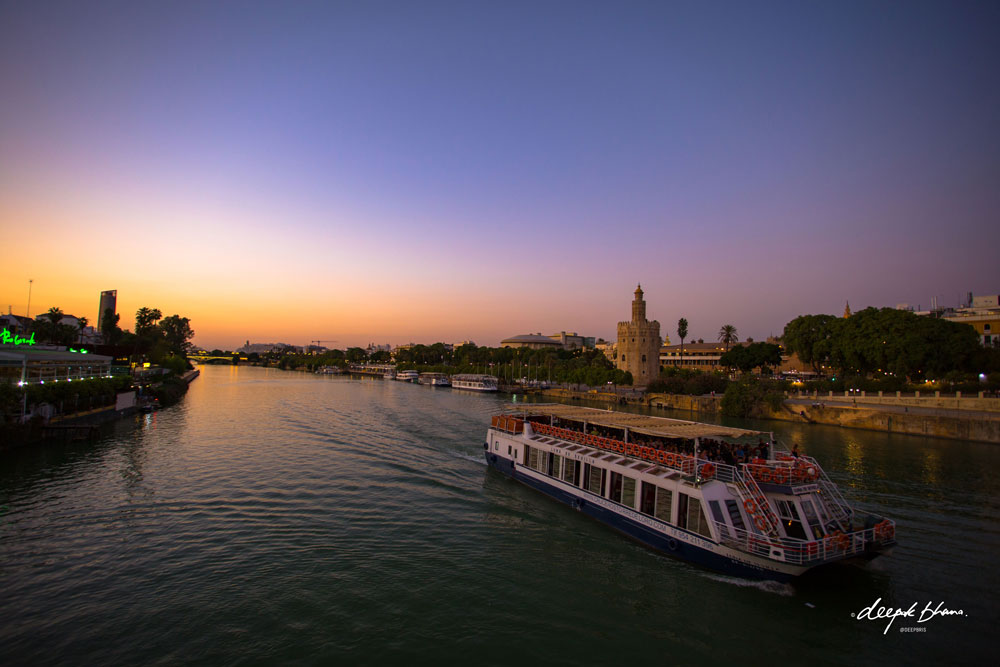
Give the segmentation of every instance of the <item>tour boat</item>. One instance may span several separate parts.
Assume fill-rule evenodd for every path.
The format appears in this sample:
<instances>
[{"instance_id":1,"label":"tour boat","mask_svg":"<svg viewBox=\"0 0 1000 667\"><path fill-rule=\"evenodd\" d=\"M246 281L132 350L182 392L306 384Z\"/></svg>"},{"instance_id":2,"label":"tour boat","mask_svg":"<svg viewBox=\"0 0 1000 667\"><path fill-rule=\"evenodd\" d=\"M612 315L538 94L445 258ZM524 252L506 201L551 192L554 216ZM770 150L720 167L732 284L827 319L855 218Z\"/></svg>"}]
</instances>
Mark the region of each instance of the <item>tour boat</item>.
<instances>
[{"instance_id":1,"label":"tour boat","mask_svg":"<svg viewBox=\"0 0 1000 667\"><path fill-rule=\"evenodd\" d=\"M418 381L419 375L418 371L414 370L396 371L395 379L399 381L415 383Z\"/></svg>"},{"instance_id":2,"label":"tour boat","mask_svg":"<svg viewBox=\"0 0 1000 667\"><path fill-rule=\"evenodd\" d=\"M451 377L452 388L457 389L462 389L485 392L494 392L498 391L497 377L483 374L458 374Z\"/></svg>"},{"instance_id":3,"label":"tour boat","mask_svg":"<svg viewBox=\"0 0 1000 667\"><path fill-rule=\"evenodd\" d=\"M709 424L559 404L517 404L493 417L484 445L488 465L660 551L716 571L756 579L790 581L813 568L835 562L869 560L888 551L895 543L895 523L887 518L851 507L814 458L790 453L767 433ZM743 450L745 462L734 460Z\"/></svg>"},{"instance_id":4,"label":"tour boat","mask_svg":"<svg viewBox=\"0 0 1000 667\"><path fill-rule=\"evenodd\" d=\"M390 369L384 373L383 378L387 380L392 380L396 379L396 370L394 369Z\"/></svg>"},{"instance_id":5,"label":"tour boat","mask_svg":"<svg viewBox=\"0 0 1000 667\"><path fill-rule=\"evenodd\" d=\"M450 386L449 376L443 373L431 372L426 372L424 373L420 373L418 380L420 384L435 386Z\"/></svg>"}]
</instances>

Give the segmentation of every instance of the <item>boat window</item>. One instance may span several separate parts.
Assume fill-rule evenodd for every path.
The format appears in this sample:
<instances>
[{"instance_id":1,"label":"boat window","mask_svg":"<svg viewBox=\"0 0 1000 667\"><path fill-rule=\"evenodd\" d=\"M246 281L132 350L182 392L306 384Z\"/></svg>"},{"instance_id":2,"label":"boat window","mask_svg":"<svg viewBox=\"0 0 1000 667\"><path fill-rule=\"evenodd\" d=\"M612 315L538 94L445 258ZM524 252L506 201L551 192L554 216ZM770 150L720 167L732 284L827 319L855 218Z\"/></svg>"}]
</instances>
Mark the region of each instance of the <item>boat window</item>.
<instances>
[{"instance_id":1,"label":"boat window","mask_svg":"<svg viewBox=\"0 0 1000 667\"><path fill-rule=\"evenodd\" d=\"M508 455L511 456L512 454L512 446L510 445L508 445Z\"/></svg>"},{"instance_id":2,"label":"boat window","mask_svg":"<svg viewBox=\"0 0 1000 667\"><path fill-rule=\"evenodd\" d=\"M611 472L610 490L609 497L612 501L621 502L622 486L622 474L615 472Z\"/></svg>"},{"instance_id":3,"label":"boat window","mask_svg":"<svg viewBox=\"0 0 1000 667\"><path fill-rule=\"evenodd\" d=\"M656 499L655 516L662 521L671 522L671 511L673 492L674 491L657 486L656 493Z\"/></svg>"},{"instance_id":4,"label":"boat window","mask_svg":"<svg viewBox=\"0 0 1000 667\"><path fill-rule=\"evenodd\" d=\"M778 508L778 514L789 538L807 539L804 529L796 511L794 504L786 500L777 499L776 503Z\"/></svg>"},{"instance_id":5,"label":"boat window","mask_svg":"<svg viewBox=\"0 0 1000 667\"><path fill-rule=\"evenodd\" d=\"M576 470L578 462L567 458L564 463L562 478L565 482L573 483L577 474Z\"/></svg>"},{"instance_id":6,"label":"boat window","mask_svg":"<svg viewBox=\"0 0 1000 667\"><path fill-rule=\"evenodd\" d=\"M562 457L556 454L551 454L550 462L549 463L548 474L558 478L560 473Z\"/></svg>"},{"instance_id":7,"label":"boat window","mask_svg":"<svg viewBox=\"0 0 1000 667\"><path fill-rule=\"evenodd\" d=\"M679 493L678 504L677 525L681 528L687 528L687 516L689 500L688 499L688 495L684 493Z\"/></svg>"},{"instance_id":8,"label":"boat window","mask_svg":"<svg viewBox=\"0 0 1000 667\"><path fill-rule=\"evenodd\" d=\"M532 469L539 470L539 452L536 448L526 447L527 455L527 465Z\"/></svg>"},{"instance_id":9,"label":"boat window","mask_svg":"<svg viewBox=\"0 0 1000 667\"><path fill-rule=\"evenodd\" d=\"M801 503L804 514L808 523L812 529L813 534L816 539L822 536L821 524L818 518L812 501L807 499L801 499Z\"/></svg>"},{"instance_id":10,"label":"boat window","mask_svg":"<svg viewBox=\"0 0 1000 667\"><path fill-rule=\"evenodd\" d=\"M636 501L636 479L625 476L623 477L622 502L626 506L634 508Z\"/></svg>"},{"instance_id":11,"label":"boat window","mask_svg":"<svg viewBox=\"0 0 1000 667\"><path fill-rule=\"evenodd\" d=\"M726 508L729 514L731 522L735 528L743 530L745 527L742 514L740 511L738 503L734 500L728 499L724 502L726 503Z\"/></svg>"},{"instance_id":12,"label":"boat window","mask_svg":"<svg viewBox=\"0 0 1000 667\"><path fill-rule=\"evenodd\" d=\"M652 516L655 512L656 486L647 482L643 481L641 487L640 512Z\"/></svg>"},{"instance_id":13,"label":"boat window","mask_svg":"<svg viewBox=\"0 0 1000 667\"><path fill-rule=\"evenodd\" d=\"M687 529L696 532L706 537L711 537L711 533L702 508L701 502L696 499L692 499L688 504L687 523Z\"/></svg>"},{"instance_id":14,"label":"boat window","mask_svg":"<svg viewBox=\"0 0 1000 667\"><path fill-rule=\"evenodd\" d=\"M494 442L494 450L497 451L499 450L499 440L498 440Z\"/></svg>"},{"instance_id":15,"label":"boat window","mask_svg":"<svg viewBox=\"0 0 1000 667\"><path fill-rule=\"evenodd\" d=\"M603 469L596 466L589 466L590 470L587 476L587 490L602 496L602 475Z\"/></svg>"}]
</instances>

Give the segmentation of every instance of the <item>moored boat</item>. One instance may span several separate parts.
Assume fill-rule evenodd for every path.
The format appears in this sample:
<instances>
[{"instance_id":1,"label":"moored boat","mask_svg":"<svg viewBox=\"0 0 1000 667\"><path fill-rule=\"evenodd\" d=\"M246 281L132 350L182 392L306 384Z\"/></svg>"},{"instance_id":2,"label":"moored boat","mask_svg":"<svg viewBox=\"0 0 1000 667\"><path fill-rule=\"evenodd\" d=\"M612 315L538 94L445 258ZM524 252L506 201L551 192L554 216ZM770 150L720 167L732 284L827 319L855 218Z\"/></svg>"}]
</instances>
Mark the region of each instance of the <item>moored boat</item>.
<instances>
[{"instance_id":1,"label":"moored boat","mask_svg":"<svg viewBox=\"0 0 1000 667\"><path fill-rule=\"evenodd\" d=\"M513 405L492 419L485 444L487 464L503 473L585 513L662 552L715 570L744 577L788 581L819 565L854 559L867 561L889 550L895 543L895 523L888 518L852 508L813 458L791 454L766 433L709 424L555 404Z\"/></svg>"},{"instance_id":2,"label":"moored boat","mask_svg":"<svg viewBox=\"0 0 1000 667\"><path fill-rule=\"evenodd\" d=\"M496 376L483 374L459 374L451 376L451 384L454 389L461 389L485 392L494 392L498 391L498 385Z\"/></svg>"},{"instance_id":3,"label":"moored boat","mask_svg":"<svg viewBox=\"0 0 1000 667\"><path fill-rule=\"evenodd\" d=\"M426 372L424 373L420 373L418 380L420 384L435 386L451 386L449 376L443 373L433 372Z\"/></svg>"},{"instance_id":4,"label":"moored boat","mask_svg":"<svg viewBox=\"0 0 1000 667\"><path fill-rule=\"evenodd\" d=\"M399 381L415 383L418 381L419 375L418 371L412 370L405 370L403 371L397 371L394 379Z\"/></svg>"}]
</instances>

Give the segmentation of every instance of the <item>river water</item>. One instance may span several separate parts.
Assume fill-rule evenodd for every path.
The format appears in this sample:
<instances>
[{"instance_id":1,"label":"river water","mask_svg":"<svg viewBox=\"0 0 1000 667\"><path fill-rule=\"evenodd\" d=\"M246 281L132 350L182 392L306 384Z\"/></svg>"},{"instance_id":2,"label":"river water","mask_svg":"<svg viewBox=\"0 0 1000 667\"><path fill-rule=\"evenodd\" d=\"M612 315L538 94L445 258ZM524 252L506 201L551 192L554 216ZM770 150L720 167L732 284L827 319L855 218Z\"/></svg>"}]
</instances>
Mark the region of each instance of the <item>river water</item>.
<instances>
[{"instance_id":1,"label":"river water","mask_svg":"<svg viewBox=\"0 0 1000 667\"><path fill-rule=\"evenodd\" d=\"M714 574L646 549L575 511L487 469L481 451L489 416L508 398L372 379L319 376L250 367L207 366L179 405L114 424L97 442L57 444L0 453L0 653L5 664L441 664L611 664L639 658L645 664L756 664L764 660L829 664L986 662L997 647L1000 534L1000 448L992 445L772 422L726 421L732 424L767 429L818 458L852 504L896 518L899 547L867 567L841 566L810 574L794 585L755 583ZM929 619L897 618L885 635L886 621L851 618L880 598L884 606L923 609L929 604L965 613Z\"/></svg>"}]
</instances>

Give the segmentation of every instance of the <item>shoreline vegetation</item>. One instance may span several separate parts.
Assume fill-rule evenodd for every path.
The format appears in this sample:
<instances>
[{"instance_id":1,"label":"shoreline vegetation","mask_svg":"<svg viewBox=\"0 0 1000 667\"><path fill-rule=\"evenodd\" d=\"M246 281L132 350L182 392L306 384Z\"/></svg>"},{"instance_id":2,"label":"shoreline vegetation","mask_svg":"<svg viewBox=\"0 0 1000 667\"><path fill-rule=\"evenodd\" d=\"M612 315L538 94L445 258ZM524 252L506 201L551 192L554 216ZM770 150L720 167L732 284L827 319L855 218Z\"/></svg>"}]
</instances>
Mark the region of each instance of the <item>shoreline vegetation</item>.
<instances>
[{"instance_id":1,"label":"shoreline vegetation","mask_svg":"<svg viewBox=\"0 0 1000 667\"><path fill-rule=\"evenodd\" d=\"M118 327L119 316L109 309L103 314L100 338L104 342L96 345L82 342L87 323L86 318L78 318L76 327L64 324L65 315L59 307L51 307L44 316L30 323L30 339L39 344L49 344L65 350L74 344L83 351L112 358L111 376L90 378L46 377L50 381L26 384L0 383L0 448L22 445L54 437L89 437L95 434L93 427L131 415L141 409L154 409L175 404L186 394L190 382L198 375L188 358L194 333L187 318L175 314L164 318L160 309L142 307L136 312L135 333Z\"/></svg>"}]
</instances>

